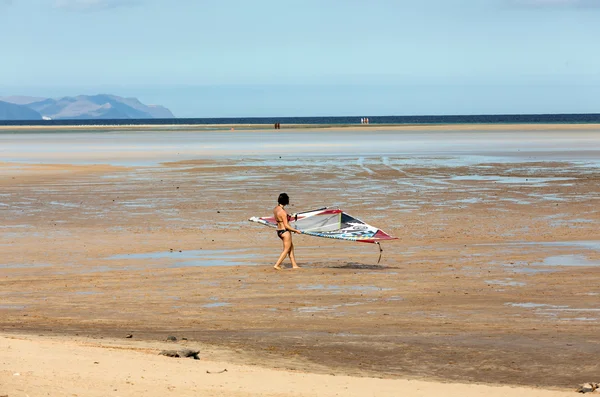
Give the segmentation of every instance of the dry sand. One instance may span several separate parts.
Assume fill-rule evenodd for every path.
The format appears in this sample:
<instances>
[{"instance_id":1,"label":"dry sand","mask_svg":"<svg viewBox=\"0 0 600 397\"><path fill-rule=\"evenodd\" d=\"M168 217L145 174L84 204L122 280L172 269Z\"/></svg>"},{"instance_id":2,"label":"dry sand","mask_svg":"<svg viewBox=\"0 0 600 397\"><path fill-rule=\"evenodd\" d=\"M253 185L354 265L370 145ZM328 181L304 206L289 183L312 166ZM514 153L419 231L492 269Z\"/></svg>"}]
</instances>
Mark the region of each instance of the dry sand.
<instances>
[{"instance_id":1,"label":"dry sand","mask_svg":"<svg viewBox=\"0 0 600 397\"><path fill-rule=\"evenodd\" d=\"M227 353L203 348L200 360L167 358L156 354L164 349L173 349L175 343L164 343L133 342L71 338L12 337L0 336L0 395L17 396L83 396L87 397L130 396L162 397L166 395L184 396L231 397L270 396L275 397L332 396L380 397L401 395L408 397L439 395L450 397L488 396L493 397L518 396L543 397L556 397L574 394L563 391L552 391L521 387L496 387L484 385L444 383L412 380L386 379L312 374L297 370L269 369L255 365L233 364L228 360Z\"/></svg>"},{"instance_id":2,"label":"dry sand","mask_svg":"<svg viewBox=\"0 0 600 397\"><path fill-rule=\"evenodd\" d=\"M206 158L145 166L0 163L1 258L0 265L0 395L39 395L43 387L51 395L115 395L163 394L172 385L180 396L204 391L205 395L351 395L367 389L374 395L417 395L425 394L458 395L553 395L539 390L492 388L475 384L517 385L547 389L572 390L580 383L598 380L600 274L600 185L599 148L593 130L588 137L584 161L560 160L567 149L569 159L580 157L557 138L555 153L497 161L492 158L471 159L467 156L394 156L283 158ZM275 273L271 268L281 248L273 230L246 221L250 215L267 215L282 185L292 198L291 212L323 205L332 196L343 209L401 238L385 245L380 266L377 247L295 235L296 253L302 270ZM156 355L167 335L174 335L202 348L202 361L168 359ZM227 374L207 375L204 370L226 365ZM135 342L123 338L132 332Z\"/></svg>"}]
</instances>

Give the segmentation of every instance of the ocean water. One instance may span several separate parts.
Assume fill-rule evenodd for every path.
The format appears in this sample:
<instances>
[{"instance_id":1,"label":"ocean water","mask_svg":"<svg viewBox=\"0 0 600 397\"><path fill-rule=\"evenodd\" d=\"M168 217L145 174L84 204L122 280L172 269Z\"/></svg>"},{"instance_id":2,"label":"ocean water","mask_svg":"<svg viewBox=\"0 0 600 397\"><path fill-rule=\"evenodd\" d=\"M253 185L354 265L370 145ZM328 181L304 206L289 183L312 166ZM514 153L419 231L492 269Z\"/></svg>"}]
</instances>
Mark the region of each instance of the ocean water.
<instances>
[{"instance_id":1,"label":"ocean water","mask_svg":"<svg viewBox=\"0 0 600 397\"><path fill-rule=\"evenodd\" d=\"M367 114L358 116L306 117L280 117L226 118L185 118L163 119L110 119L102 120L98 119L82 120L18 121L0 121L0 125L11 126L25 126L54 125L58 126L87 125L177 125L192 124L196 125L227 124L273 124L277 122L284 124L302 124L313 125L318 124L339 125L360 124L361 117L369 117L369 124L422 124L426 125L437 124L505 124L517 123L534 124L585 124L600 123L600 114L541 114L503 115L464 115L430 116L371 116Z\"/></svg>"}]
</instances>

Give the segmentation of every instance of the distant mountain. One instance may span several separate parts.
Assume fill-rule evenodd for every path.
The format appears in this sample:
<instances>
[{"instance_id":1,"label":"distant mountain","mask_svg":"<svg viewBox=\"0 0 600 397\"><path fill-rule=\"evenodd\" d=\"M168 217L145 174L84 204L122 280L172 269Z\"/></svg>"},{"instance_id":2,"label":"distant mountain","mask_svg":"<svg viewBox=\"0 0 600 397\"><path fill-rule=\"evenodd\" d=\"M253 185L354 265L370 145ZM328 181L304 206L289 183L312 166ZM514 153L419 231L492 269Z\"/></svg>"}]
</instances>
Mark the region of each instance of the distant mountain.
<instances>
[{"instance_id":1,"label":"distant mountain","mask_svg":"<svg viewBox=\"0 0 600 397\"><path fill-rule=\"evenodd\" d=\"M19 105L2 101L0 101L0 120L41 120L42 118L41 114L31 109L24 105Z\"/></svg>"},{"instance_id":2,"label":"distant mountain","mask_svg":"<svg viewBox=\"0 0 600 397\"><path fill-rule=\"evenodd\" d=\"M9 96L7 97L0 97L0 101L8 102L11 103L19 105L24 105L44 100L45 98L38 97L22 96Z\"/></svg>"},{"instance_id":3,"label":"distant mountain","mask_svg":"<svg viewBox=\"0 0 600 397\"><path fill-rule=\"evenodd\" d=\"M2 98L6 101L14 104L19 103L36 112L45 118L49 118L54 120L67 119L141 119L164 118L174 118L174 116L167 108L156 105L145 105L135 98L125 98L113 95L101 94L91 96L83 95L72 97L65 97L58 99L50 99L26 97L8 97Z\"/></svg>"}]
</instances>

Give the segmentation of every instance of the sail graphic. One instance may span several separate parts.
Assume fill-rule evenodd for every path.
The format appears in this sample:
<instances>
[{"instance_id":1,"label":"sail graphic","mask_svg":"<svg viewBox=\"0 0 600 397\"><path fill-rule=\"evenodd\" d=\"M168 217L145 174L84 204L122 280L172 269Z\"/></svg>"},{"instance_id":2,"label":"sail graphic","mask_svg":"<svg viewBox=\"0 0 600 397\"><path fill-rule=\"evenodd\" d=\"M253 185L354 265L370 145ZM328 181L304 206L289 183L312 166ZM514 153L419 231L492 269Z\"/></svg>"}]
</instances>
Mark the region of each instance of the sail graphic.
<instances>
[{"instance_id":1,"label":"sail graphic","mask_svg":"<svg viewBox=\"0 0 600 397\"><path fill-rule=\"evenodd\" d=\"M379 243L380 241L393 240L397 239L378 228L370 225L344 212L340 209L326 208L322 208L314 210L298 213L288 217L288 222L295 228L308 235L327 238L368 243ZM277 223L274 217L251 217L250 221L259 223L276 228Z\"/></svg>"}]
</instances>

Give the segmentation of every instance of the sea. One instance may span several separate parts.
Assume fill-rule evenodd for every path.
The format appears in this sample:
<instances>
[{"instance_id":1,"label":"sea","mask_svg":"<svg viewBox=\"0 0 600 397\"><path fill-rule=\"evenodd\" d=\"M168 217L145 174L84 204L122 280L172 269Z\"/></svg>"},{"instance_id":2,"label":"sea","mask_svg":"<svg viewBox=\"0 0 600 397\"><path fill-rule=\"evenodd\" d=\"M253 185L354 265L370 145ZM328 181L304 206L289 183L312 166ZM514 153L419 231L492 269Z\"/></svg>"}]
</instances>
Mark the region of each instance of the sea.
<instances>
[{"instance_id":1,"label":"sea","mask_svg":"<svg viewBox=\"0 0 600 397\"><path fill-rule=\"evenodd\" d=\"M503 115L437 115L415 116L371 116L367 115L355 116L307 117L251 117L229 118L181 118L159 119L102 119L68 120L6 121L0 121L0 126L80 126L157 125L215 125L244 124L253 125L282 123L280 124L317 125L335 125L340 126L360 124L362 118L366 116L369 120L369 124L388 125L425 125L448 124L587 124L600 123L600 113L596 114L525 114Z\"/></svg>"}]
</instances>

